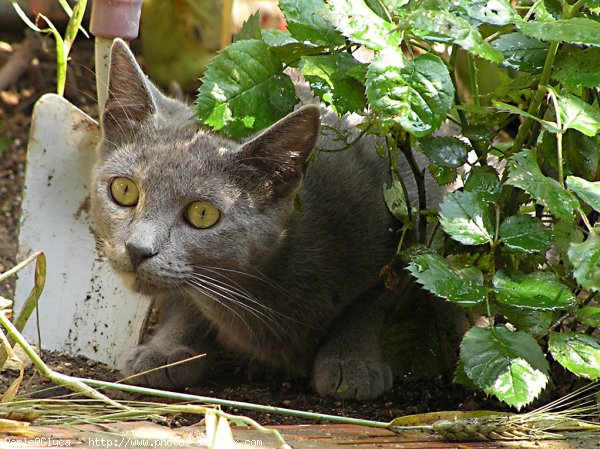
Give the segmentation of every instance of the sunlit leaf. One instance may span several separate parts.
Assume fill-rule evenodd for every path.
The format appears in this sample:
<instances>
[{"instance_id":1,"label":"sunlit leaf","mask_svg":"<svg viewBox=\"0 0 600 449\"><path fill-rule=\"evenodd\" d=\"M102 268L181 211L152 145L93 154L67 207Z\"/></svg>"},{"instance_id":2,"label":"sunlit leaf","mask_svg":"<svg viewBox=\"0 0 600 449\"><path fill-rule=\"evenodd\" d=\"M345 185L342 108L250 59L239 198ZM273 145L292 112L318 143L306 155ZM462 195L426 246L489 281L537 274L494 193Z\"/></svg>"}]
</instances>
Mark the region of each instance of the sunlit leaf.
<instances>
[{"instance_id":1,"label":"sunlit leaf","mask_svg":"<svg viewBox=\"0 0 600 449\"><path fill-rule=\"evenodd\" d=\"M549 350L555 360L574 374L594 380L600 378L600 344L591 336L576 332L561 332L563 333L551 332L549 342Z\"/></svg>"},{"instance_id":2,"label":"sunlit leaf","mask_svg":"<svg viewBox=\"0 0 600 449\"><path fill-rule=\"evenodd\" d=\"M584 243L571 243L567 253L569 260L574 268L573 274L577 281L583 288L595 291L600 291L600 237L597 231L591 231Z\"/></svg>"},{"instance_id":3,"label":"sunlit leaf","mask_svg":"<svg viewBox=\"0 0 600 449\"><path fill-rule=\"evenodd\" d=\"M323 0L305 0L301 1L289 0L280 0L278 3L279 8L283 11L285 17L287 28L292 36L301 42L308 41L315 45L324 46L337 46L345 44L345 39L323 15L323 11L325 4Z\"/></svg>"},{"instance_id":4,"label":"sunlit leaf","mask_svg":"<svg viewBox=\"0 0 600 449\"><path fill-rule=\"evenodd\" d=\"M497 301L510 306L528 309L547 310L551 310L564 309L574 302L575 298L568 287L560 282L555 274L540 271L525 275L517 272L509 274L507 271L500 270L495 273L493 279L493 283Z\"/></svg>"},{"instance_id":5,"label":"sunlit leaf","mask_svg":"<svg viewBox=\"0 0 600 449\"><path fill-rule=\"evenodd\" d=\"M411 133L418 137L428 135L440 127L452 105L454 94L454 88L447 69L442 60L437 56L430 54L421 55L412 61L407 60L400 48L392 47L384 50L372 61L367 73L367 94L374 112L376 112L383 123L389 125L397 123Z\"/></svg>"},{"instance_id":6,"label":"sunlit leaf","mask_svg":"<svg viewBox=\"0 0 600 449\"><path fill-rule=\"evenodd\" d=\"M578 206L578 201L555 180L544 175L537 164L535 152L532 150L524 150L512 157L509 163L509 177L507 183L524 190L538 202L548 208L550 212L559 218L566 220L572 219L574 211Z\"/></svg>"},{"instance_id":7,"label":"sunlit leaf","mask_svg":"<svg viewBox=\"0 0 600 449\"><path fill-rule=\"evenodd\" d=\"M445 196L440 206L440 222L445 232L455 240L466 245L473 245L489 243L493 238L493 225L491 219L488 205L474 192L467 192L455 191Z\"/></svg>"},{"instance_id":8,"label":"sunlit leaf","mask_svg":"<svg viewBox=\"0 0 600 449\"><path fill-rule=\"evenodd\" d=\"M250 135L272 124L292 111L297 99L292 81L286 74L282 73L283 65L280 59L272 53L264 42L252 39L235 42L220 52L207 68L202 85L198 93L196 107L197 119L217 130L222 130L230 136L238 138Z\"/></svg>"},{"instance_id":9,"label":"sunlit leaf","mask_svg":"<svg viewBox=\"0 0 600 449\"><path fill-rule=\"evenodd\" d=\"M476 267L460 268L456 268L449 265L447 261L437 254L426 254L416 256L407 268L410 272L424 288L438 296L445 298L455 303L464 307L469 307L483 302L487 296L487 291L483 284L483 275Z\"/></svg>"},{"instance_id":10,"label":"sunlit leaf","mask_svg":"<svg viewBox=\"0 0 600 449\"><path fill-rule=\"evenodd\" d=\"M547 41L555 41L596 46L600 46L600 23L594 20L582 17L574 17L567 20L518 22L518 28L525 34L540 40Z\"/></svg>"},{"instance_id":11,"label":"sunlit leaf","mask_svg":"<svg viewBox=\"0 0 600 449\"><path fill-rule=\"evenodd\" d=\"M483 167L474 167L469 173L464 187L466 191L477 193L482 200L489 203L493 203L497 201L501 192L501 185L496 170L492 167L487 166Z\"/></svg>"},{"instance_id":12,"label":"sunlit leaf","mask_svg":"<svg viewBox=\"0 0 600 449\"><path fill-rule=\"evenodd\" d=\"M590 182L578 177L572 176L568 176L566 180L567 186L571 191L575 192L578 196L595 210L600 212L600 181L596 182Z\"/></svg>"},{"instance_id":13,"label":"sunlit leaf","mask_svg":"<svg viewBox=\"0 0 600 449\"><path fill-rule=\"evenodd\" d=\"M488 394L492 394L502 401L518 409L534 400L546 386L548 379L549 365L535 339L525 332L510 332L505 326L499 326L492 328L483 328L473 327L465 335L461 345L460 358L463 364L466 375Z\"/></svg>"}]
</instances>

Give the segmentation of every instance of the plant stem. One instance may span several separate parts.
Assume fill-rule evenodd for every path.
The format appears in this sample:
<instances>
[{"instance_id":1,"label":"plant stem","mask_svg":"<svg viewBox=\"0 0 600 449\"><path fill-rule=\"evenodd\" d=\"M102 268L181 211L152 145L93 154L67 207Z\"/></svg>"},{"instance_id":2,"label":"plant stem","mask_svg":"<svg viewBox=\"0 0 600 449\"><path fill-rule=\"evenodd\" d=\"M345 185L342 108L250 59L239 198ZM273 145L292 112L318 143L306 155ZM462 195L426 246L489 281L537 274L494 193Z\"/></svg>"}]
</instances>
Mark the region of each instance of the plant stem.
<instances>
[{"instance_id":1,"label":"plant stem","mask_svg":"<svg viewBox=\"0 0 600 449\"><path fill-rule=\"evenodd\" d=\"M95 390L84 383L80 379L60 373L54 371L47 366L3 312L0 312L0 323L6 330L12 339L18 343L32 362L38 371L44 376L56 384L63 386L75 392L80 393L92 398L106 403L112 406L123 409L128 409L129 407L120 404Z\"/></svg>"},{"instance_id":2,"label":"plant stem","mask_svg":"<svg viewBox=\"0 0 600 449\"><path fill-rule=\"evenodd\" d=\"M87 385L99 388L104 388L132 393L141 394L178 400L190 402L199 402L262 412L292 416L314 420L326 421L347 424L351 424L381 428L390 428L389 423L355 418L309 412L272 406L268 406L251 403L228 400L188 394L186 393L176 393L144 387L113 383L90 379L78 378L72 378Z\"/></svg>"},{"instance_id":3,"label":"plant stem","mask_svg":"<svg viewBox=\"0 0 600 449\"><path fill-rule=\"evenodd\" d=\"M530 104L527 112L532 115L537 116L541 105L545 96L553 65L554 60L559 46L559 42L552 42L549 47L538 88L531 103ZM529 133L534 122L534 119L528 117L524 121L522 125L520 126L512 148L510 153L515 153L521 150L526 138Z\"/></svg>"},{"instance_id":4,"label":"plant stem","mask_svg":"<svg viewBox=\"0 0 600 449\"><path fill-rule=\"evenodd\" d=\"M455 102L456 108L460 121L463 135L468 126L468 121L465 112L460 107L463 102L459 94L456 76L456 65L459 48L457 44L453 44L449 64L449 71L455 92ZM471 146L479 158L482 158L483 152L478 142L468 138ZM485 159L482 159L482 165L485 165Z\"/></svg>"},{"instance_id":5,"label":"plant stem","mask_svg":"<svg viewBox=\"0 0 600 449\"><path fill-rule=\"evenodd\" d=\"M479 90L478 81L478 70L474 56L470 53L468 53L469 71L470 84L471 90L471 94L474 102L476 106L480 106Z\"/></svg>"}]
</instances>

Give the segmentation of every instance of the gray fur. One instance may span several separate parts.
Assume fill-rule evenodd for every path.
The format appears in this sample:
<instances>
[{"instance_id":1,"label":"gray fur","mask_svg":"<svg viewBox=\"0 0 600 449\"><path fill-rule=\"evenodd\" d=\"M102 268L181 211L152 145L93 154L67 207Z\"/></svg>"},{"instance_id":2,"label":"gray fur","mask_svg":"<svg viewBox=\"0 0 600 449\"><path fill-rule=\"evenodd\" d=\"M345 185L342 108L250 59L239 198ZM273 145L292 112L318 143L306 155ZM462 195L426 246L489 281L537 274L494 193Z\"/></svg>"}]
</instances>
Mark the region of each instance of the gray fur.
<instances>
[{"instance_id":1,"label":"gray fur","mask_svg":"<svg viewBox=\"0 0 600 449\"><path fill-rule=\"evenodd\" d=\"M387 301L377 272L392 259L396 239L395 224L382 199L382 184L388 180L387 163L376 155L372 140L365 139L350 150L332 154L318 152L314 161L307 162L313 147L334 148L337 144L327 132L319 138L319 111L317 106L304 106L258 136L238 144L198 127L189 106L163 96L144 76L127 47L119 40L113 46L109 95L102 123L104 139L99 148L100 159L93 172L92 209L95 230L101 249L116 271L132 281L134 288L164 303L159 331L149 342L135 349L124 371L130 375L205 352L209 356L139 377L138 382L159 388L184 388L201 381L212 352L211 339L242 354L298 376L311 376L319 394L362 399L374 398L392 387L392 372L382 360L378 339ZM220 221L210 229L198 230L185 223L184 212L189 203L199 200L211 202L223 212ZM142 193L138 206L128 208L117 205L110 196L110 180L122 176L134 179ZM340 123L326 112L327 121L346 128L353 126L350 120ZM304 208L298 212L293 205L297 193ZM144 255L136 261L132 251Z\"/></svg>"}]
</instances>

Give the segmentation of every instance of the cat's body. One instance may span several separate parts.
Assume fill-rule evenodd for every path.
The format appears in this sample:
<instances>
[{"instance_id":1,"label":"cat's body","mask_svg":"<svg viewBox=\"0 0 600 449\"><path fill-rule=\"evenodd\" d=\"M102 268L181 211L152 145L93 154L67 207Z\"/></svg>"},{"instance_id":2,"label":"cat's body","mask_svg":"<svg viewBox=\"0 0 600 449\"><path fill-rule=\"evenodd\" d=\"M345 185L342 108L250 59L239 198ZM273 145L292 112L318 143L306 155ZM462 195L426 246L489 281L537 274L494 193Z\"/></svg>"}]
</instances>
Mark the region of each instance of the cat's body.
<instances>
[{"instance_id":1,"label":"cat's body","mask_svg":"<svg viewBox=\"0 0 600 449\"><path fill-rule=\"evenodd\" d=\"M377 157L372 141L363 140L349 150L332 154L319 151L312 162L307 162L314 146L331 149L341 146L324 135L319 138L320 112L317 106L305 106L242 145L198 128L187 105L165 98L147 81L124 44L118 41L113 48L109 98L102 121L104 138L99 150L100 158L93 175L92 209L95 231L102 250L115 269L133 281L135 288L163 302L162 325L149 342L135 349L125 370L128 374L140 372L211 350L211 339L249 357L300 376L312 375L318 393L363 399L378 396L392 386L391 369L382 361L378 338L388 301L377 272L394 256L395 224L382 199L382 186L389 178L387 162ZM156 387L181 388L200 382L209 357L144 375L139 381ZM115 179L132 180L139 191L135 204L119 204L112 189ZM217 221L204 228L195 228L189 216L191 204L201 204L203 216L217 208ZM297 194L302 207L293 207ZM122 190L130 196L132 186Z\"/></svg>"}]
</instances>

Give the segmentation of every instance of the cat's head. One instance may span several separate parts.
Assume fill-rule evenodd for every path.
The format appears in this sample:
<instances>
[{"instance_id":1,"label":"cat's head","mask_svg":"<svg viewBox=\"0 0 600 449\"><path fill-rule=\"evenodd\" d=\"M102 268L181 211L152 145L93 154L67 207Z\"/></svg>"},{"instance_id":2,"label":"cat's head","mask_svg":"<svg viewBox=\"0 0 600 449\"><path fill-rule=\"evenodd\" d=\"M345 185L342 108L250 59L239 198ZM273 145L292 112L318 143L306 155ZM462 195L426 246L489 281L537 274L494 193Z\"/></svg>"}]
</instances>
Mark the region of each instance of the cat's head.
<instances>
[{"instance_id":1,"label":"cat's head","mask_svg":"<svg viewBox=\"0 0 600 449\"><path fill-rule=\"evenodd\" d=\"M243 142L236 142L216 135L204 129L192 118L193 110L183 103L166 97L147 80L125 43L118 40L113 44L108 97L101 120L103 139L98 150L98 161L93 171L91 205L94 230L102 252L116 270L135 278L138 289L149 293L192 282L197 271L213 269L247 271L264 261L285 239L285 225L293 212L293 201L304 175L308 158L316 143L320 125L320 111L315 105L300 108L261 133Z\"/></svg>"}]
</instances>

